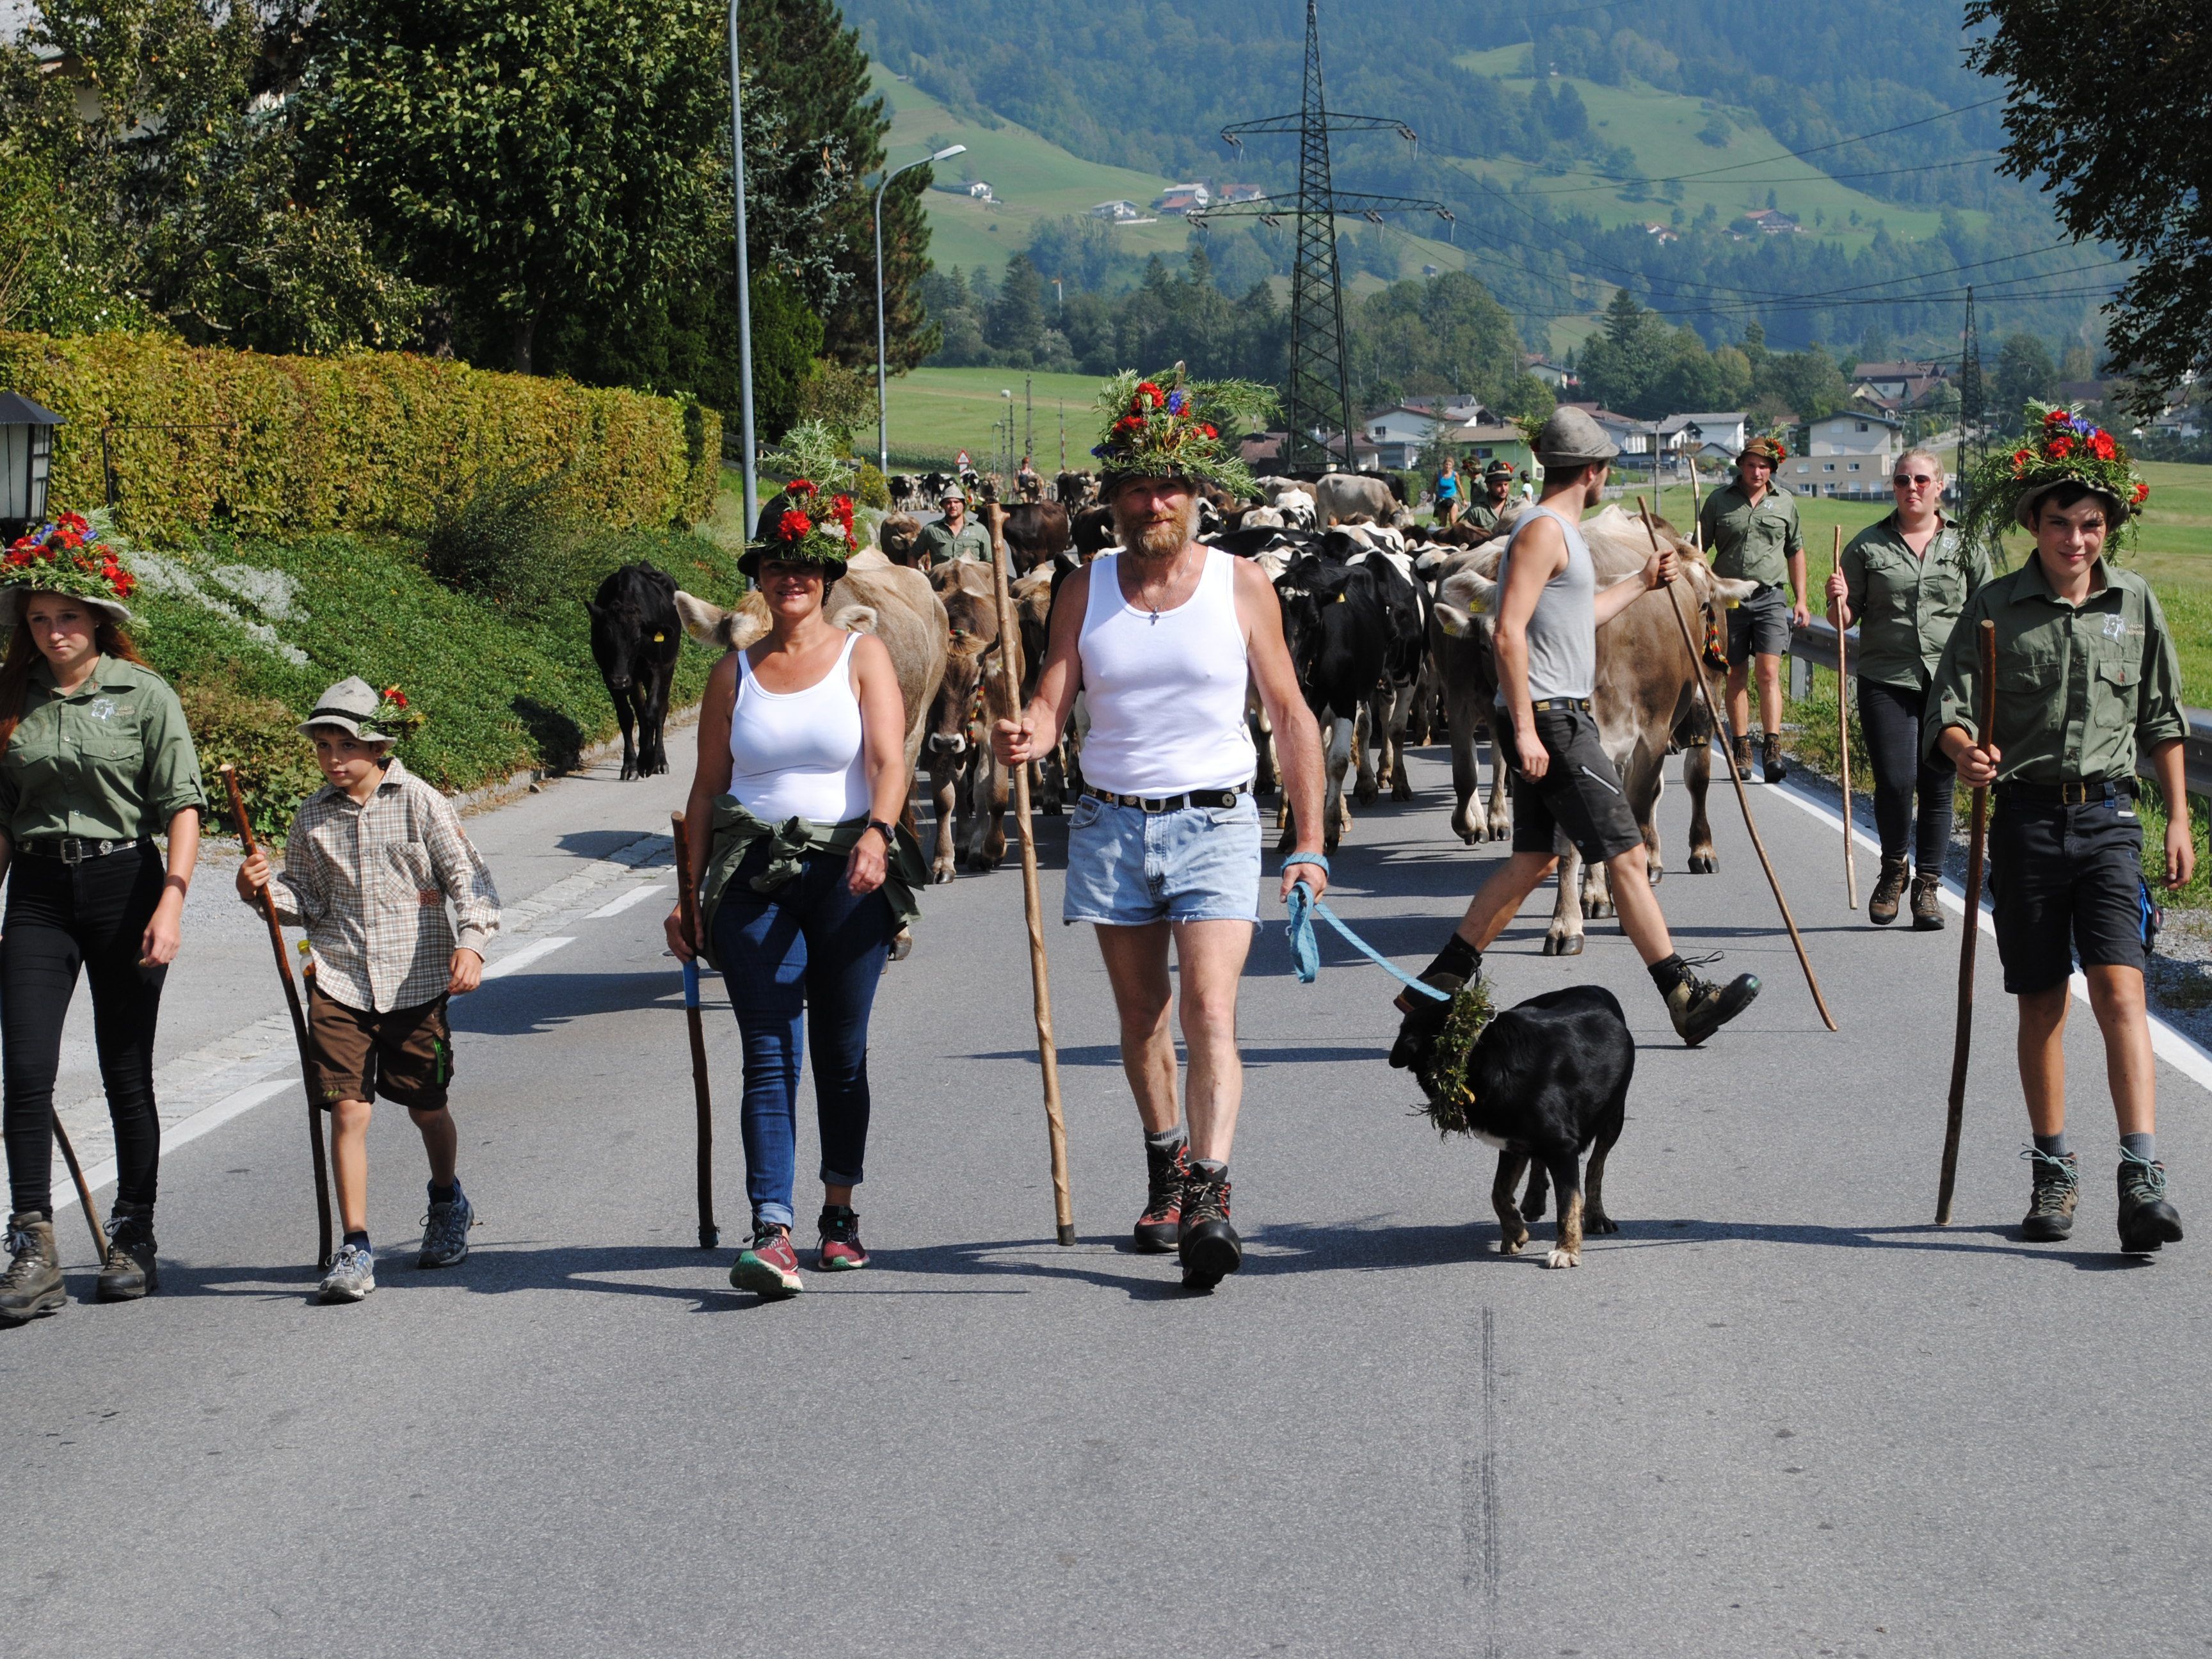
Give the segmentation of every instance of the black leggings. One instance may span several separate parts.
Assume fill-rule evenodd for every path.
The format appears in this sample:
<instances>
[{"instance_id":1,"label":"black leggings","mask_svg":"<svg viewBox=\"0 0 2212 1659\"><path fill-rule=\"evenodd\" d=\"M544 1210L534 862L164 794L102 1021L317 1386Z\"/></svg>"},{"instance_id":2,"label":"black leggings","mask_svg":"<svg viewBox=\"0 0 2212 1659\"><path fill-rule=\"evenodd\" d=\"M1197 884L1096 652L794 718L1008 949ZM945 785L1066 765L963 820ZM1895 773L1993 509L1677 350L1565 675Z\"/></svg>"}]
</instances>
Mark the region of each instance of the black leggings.
<instances>
[{"instance_id":1,"label":"black leggings","mask_svg":"<svg viewBox=\"0 0 2212 1659\"><path fill-rule=\"evenodd\" d=\"M151 1080L158 1008L167 969L139 967L141 939L164 890L165 867L160 851L150 843L70 866L54 859L17 854L11 863L4 921L0 923L0 1073L4 1075L4 1133L13 1206L15 1212L51 1211L53 1096L64 1022L81 966L90 983L99 1060L114 1129L119 1200L150 1206L155 1196L161 1133Z\"/></svg>"},{"instance_id":2,"label":"black leggings","mask_svg":"<svg viewBox=\"0 0 2212 1659\"><path fill-rule=\"evenodd\" d=\"M1939 753L1927 763L1920 759L1925 692L1858 678L1859 718L1875 781L1875 810L1883 858L1901 860L1905 857L1908 836L1916 828L1915 789L1918 795L1913 863L1917 870L1940 874L1951 838L1956 771Z\"/></svg>"}]
</instances>

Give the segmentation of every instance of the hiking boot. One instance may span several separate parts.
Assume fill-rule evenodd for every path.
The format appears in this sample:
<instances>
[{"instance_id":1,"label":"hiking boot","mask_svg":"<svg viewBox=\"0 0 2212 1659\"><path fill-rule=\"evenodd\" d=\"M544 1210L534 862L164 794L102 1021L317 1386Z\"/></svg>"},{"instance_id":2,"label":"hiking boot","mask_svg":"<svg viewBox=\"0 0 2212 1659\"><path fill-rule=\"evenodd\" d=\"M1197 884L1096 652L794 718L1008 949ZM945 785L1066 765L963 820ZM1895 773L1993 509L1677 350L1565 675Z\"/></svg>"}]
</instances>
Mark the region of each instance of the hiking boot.
<instances>
[{"instance_id":1,"label":"hiking boot","mask_svg":"<svg viewBox=\"0 0 2212 1659\"><path fill-rule=\"evenodd\" d=\"M1746 972L1724 987L1714 984L1686 968L1674 988L1666 994L1666 1001L1674 1027L1686 1046L1698 1046L1749 1006L1762 988L1758 976Z\"/></svg>"},{"instance_id":2,"label":"hiking boot","mask_svg":"<svg viewBox=\"0 0 2212 1659\"><path fill-rule=\"evenodd\" d=\"M1769 732L1763 735L1761 761L1764 782L1769 785L1778 785L1787 775L1787 768L1784 758L1778 733Z\"/></svg>"},{"instance_id":3,"label":"hiking boot","mask_svg":"<svg viewBox=\"0 0 2212 1659\"><path fill-rule=\"evenodd\" d=\"M1905 860L1884 857L1881 860L1879 877L1869 901L1868 914L1869 921L1876 925L1887 926L1895 921L1907 883L1907 866Z\"/></svg>"},{"instance_id":4,"label":"hiking boot","mask_svg":"<svg viewBox=\"0 0 2212 1659\"><path fill-rule=\"evenodd\" d=\"M1747 782L1752 777L1750 738L1747 736L1736 736L1731 739L1731 752L1738 779Z\"/></svg>"},{"instance_id":5,"label":"hiking boot","mask_svg":"<svg viewBox=\"0 0 2212 1659\"><path fill-rule=\"evenodd\" d=\"M804 1289L787 1226L757 1221L752 1244L739 1255L728 1276L733 1287L769 1297L782 1297L799 1293Z\"/></svg>"},{"instance_id":6,"label":"hiking boot","mask_svg":"<svg viewBox=\"0 0 2212 1659\"><path fill-rule=\"evenodd\" d=\"M2163 1164L2136 1157L2124 1150L2118 1173L2119 1202L2118 1227L2121 1251L2131 1254L2155 1253L2166 1243L2179 1243L2184 1238L2180 1218L2166 1197Z\"/></svg>"},{"instance_id":7,"label":"hiking boot","mask_svg":"<svg viewBox=\"0 0 2212 1659\"><path fill-rule=\"evenodd\" d=\"M870 1258L859 1234L857 1212L849 1206L825 1206L817 1219L821 1246L817 1266L823 1272L852 1271L866 1267Z\"/></svg>"},{"instance_id":8,"label":"hiking boot","mask_svg":"<svg viewBox=\"0 0 2212 1659\"><path fill-rule=\"evenodd\" d=\"M1909 903L1915 931L1942 931L1946 925L1940 900L1942 884L1941 872L1916 871Z\"/></svg>"},{"instance_id":9,"label":"hiking boot","mask_svg":"<svg viewBox=\"0 0 2212 1659\"><path fill-rule=\"evenodd\" d=\"M2031 1203L2021 1224L2022 1237L2028 1242L2059 1242L2069 1237L2078 1200L2078 1159L2075 1154L2050 1155L2031 1146L2021 1153L2033 1164Z\"/></svg>"},{"instance_id":10,"label":"hiking boot","mask_svg":"<svg viewBox=\"0 0 2212 1659\"><path fill-rule=\"evenodd\" d=\"M137 1299L159 1289L151 1205L142 1206L118 1200L106 1225L108 1249L96 1282L95 1297L103 1302Z\"/></svg>"},{"instance_id":11,"label":"hiking boot","mask_svg":"<svg viewBox=\"0 0 2212 1659\"><path fill-rule=\"evenodd\" d=\"M1230 1221L1230 1183L1225 1172L1213 1175L1194 1163L1183 1187L1178 1249L1186 1288L1210 1291L1224 1276L1239 1270L1242 1261L1241 1239Z\"/></svg>"},{"instance_id":12,"label":"hiking boot","mask_svg":"<svg viewBox=\"0 0 2212 1659\"><path fill-rule=\"evenodd\" d=\"M1432 971L1420 975L1420 982L1446 994L1443 1000L1420 995L1409 989L1400 993L1392 1005L1403 1014L1400 1030L1389 1056L1389 1064L1395 1068L1412 1070L1417 1076L1426 1069L1430 1052L1447 1022L1455 994L1467 982L1465 977L1448 972Z\"/></svg>"},{"instance_id":13,"label":"hiking boot","mask_svg":"<svg viewBox=\"0 0 2212 1659\"><path fill-rule=\"evenodd\" d=\"M1176 1249L1179 1239L1183 1187L1190 1176L1187 1140L1178 1140L1171 1148L1163 1149L1147 1144L1148 1192L1147 1204L1133 1226L1133 1248L1141 1253L1165 1253Z\"/></svg>"},{"instance_id":14,"label":"hiking boot","mask_svg":"<svg viewBox=\"0 0 2212 1659\"><path fill-rule=\"evenodd\" d=\"M59 1310L67 1302L52 1220L37 1212L13 1213L9 1219L6 1241L11 1259L4 1273L0 1273L0 1322L18 1323Z\"/></svg>"},{"instance_id":15,"label":"hiking boot","mask_svg":"<svg viewBox=\"0 0 2212 1659\"><path fill-rule=\"evenodd\" d=\"M424 1230L417 1261L417 1268L428 1269L455 1266L469 1255L469 1231L476 1220L471 1203L456 1184L453 1200L431 1202L422 1222Z\"/></svg>"},{"instance_id":16,"label":"hiking boot","mask_svg":"<svg viewBox=\"0 0 2212 1659\"><path fill-rule=\"evenodd\" d=\"M342 1244L337 1256L319 1287L319 1300L326 1304L358 1303L376 1289L373 1249L348 1243Z\"/></svg>"}]
</instances>

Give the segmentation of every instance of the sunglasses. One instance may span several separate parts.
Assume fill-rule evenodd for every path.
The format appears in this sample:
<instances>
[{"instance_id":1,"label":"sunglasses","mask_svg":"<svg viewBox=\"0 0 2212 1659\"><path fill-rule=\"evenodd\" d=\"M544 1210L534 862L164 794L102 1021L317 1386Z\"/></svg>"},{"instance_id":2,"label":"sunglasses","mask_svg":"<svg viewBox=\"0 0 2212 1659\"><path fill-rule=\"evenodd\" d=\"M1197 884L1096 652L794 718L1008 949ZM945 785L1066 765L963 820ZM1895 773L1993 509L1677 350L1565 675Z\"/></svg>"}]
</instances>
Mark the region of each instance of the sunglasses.
<instances>
[{"instance_id":1,"label":"sunglasses","mask_svg":"<svg viewBox=\"0 0 2212 1659\"><path fill-rule=\"evenodd\" d=\"M1900 474L1894 476L1892 481L1893 488L1903 489L1913 486L1928 486L1936 482L1932 475L1920 474Z\"/></svg>"}]
</instances>

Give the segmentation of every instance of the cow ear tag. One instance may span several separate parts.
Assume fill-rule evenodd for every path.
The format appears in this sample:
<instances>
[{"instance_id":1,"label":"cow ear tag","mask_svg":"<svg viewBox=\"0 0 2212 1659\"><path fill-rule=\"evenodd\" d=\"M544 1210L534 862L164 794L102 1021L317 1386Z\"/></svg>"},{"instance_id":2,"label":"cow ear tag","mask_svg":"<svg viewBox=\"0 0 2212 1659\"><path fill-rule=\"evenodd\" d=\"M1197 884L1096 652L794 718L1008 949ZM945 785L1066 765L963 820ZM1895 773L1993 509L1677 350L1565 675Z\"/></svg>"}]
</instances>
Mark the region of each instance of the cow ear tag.
<instances>
[{"instance_id":1,"label":"cow ear tag","mask_svg":"<svg viewBox=\"0 0 2212 1659\"><path fill-rule=\"evenodd\" d=\"M656 632L653 638L653 642L657 643L665 642L665 633Z\"/></svg>"},{"instance_id":2,"label":"cow ear tag","mask_svg":"<svg viewBox=\"0 0 2212 1659\"><path fill-rule=\"evenodd\" d=\"M1341 592L1335 598L1335 603L1344 603L1346 596Z\"/></svg>"}]
</instances>

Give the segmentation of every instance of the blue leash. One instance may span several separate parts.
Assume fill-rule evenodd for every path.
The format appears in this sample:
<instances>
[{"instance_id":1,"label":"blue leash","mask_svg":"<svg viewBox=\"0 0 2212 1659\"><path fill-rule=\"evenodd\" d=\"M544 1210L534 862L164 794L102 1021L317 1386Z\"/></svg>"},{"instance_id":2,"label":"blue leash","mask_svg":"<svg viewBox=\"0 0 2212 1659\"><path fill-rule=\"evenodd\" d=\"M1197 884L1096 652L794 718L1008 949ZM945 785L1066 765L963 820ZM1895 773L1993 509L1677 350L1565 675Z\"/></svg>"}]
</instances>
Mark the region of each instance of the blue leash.
<instances>
[{"instance_id":1,"label":"blue leash","mask_svg":"<svg viewBox=\"0 0 2212 1659\"><path fill-rule=\"evenodd\" d=\"M1450 994L1426 984L1403 971L1363 939L1322 902L1315 898L1305 882L1295 883L1288 899L1289 915L1287 928L1297 981L1310 985L1316 981L1320 965L1318 946L1312 920L1316 915L1331 925L1348 943L1406 986L1435 1000L1449 1001Z\"/></svg>"}]
</instances>

